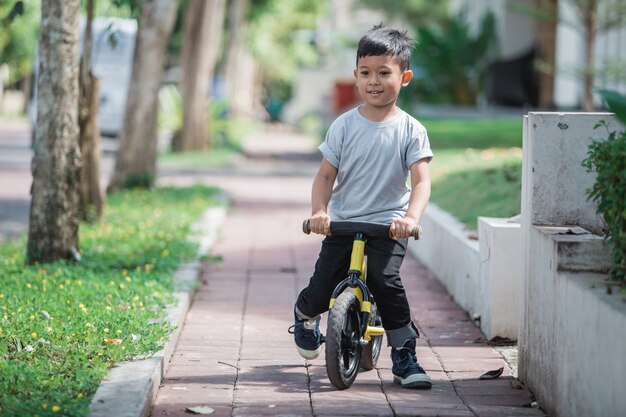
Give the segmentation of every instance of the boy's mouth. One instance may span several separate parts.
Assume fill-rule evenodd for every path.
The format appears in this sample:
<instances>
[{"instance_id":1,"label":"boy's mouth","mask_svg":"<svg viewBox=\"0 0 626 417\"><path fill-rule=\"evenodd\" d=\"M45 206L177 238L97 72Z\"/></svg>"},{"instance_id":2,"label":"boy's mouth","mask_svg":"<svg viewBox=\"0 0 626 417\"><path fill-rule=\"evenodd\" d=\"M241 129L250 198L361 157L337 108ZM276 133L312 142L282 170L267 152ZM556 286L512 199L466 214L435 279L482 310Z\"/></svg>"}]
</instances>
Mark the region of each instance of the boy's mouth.
<instances>
[{"instance_id":1,"label":"boy's mouth","mask_svg":"<svg viewBox=\"0 0 626 417\"><path fill-rule=\"evenodd\" d=\"M384 91L380 90L372 90L367 93L377 96L375 95L378 95L382 94L382 92Z\"/></svg>"}]
</instances>

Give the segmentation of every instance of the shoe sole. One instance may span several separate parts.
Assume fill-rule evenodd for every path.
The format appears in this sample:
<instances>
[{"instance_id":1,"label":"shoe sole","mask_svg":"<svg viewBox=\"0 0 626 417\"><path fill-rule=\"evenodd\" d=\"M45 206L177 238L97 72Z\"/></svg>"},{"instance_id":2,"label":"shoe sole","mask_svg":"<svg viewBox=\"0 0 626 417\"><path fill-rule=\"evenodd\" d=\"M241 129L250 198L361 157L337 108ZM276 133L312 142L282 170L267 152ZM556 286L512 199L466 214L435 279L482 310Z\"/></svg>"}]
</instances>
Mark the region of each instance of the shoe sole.
<instances>
[{"instance_id":1,"label":"shoe sole","mask_svg":"<svg viewBox=\"0 0 626 417\"><path fill-rule=\"evenodd\" d=\"M413 375L405 379L403 379L397 376L394 376L394 383L400 384L403 388L422 389L429 389L432 387L432 383L428 375L420 374L422 375Z\"/></svg>"},{"instance_id":2,"label":"shoe sole","mask_svg":"<svg viewBox=\"0 0 626 417\"><path fill-rule=\"evenodd\" d=\"M298 352L304 359L311 360L315 359L320 355L322 348L321 346L315 350L306 350L296 346Z\"/></svg>"}]
</instances>

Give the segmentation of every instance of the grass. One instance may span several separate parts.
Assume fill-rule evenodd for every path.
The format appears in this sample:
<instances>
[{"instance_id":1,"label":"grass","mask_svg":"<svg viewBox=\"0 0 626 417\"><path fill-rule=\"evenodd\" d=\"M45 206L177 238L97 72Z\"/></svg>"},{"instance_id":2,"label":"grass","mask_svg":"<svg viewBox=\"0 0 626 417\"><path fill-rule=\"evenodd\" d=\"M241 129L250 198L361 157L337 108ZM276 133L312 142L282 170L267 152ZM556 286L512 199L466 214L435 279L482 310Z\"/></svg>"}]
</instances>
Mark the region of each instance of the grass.
<instances>
[{"instance_id":1,"label":"grass","mask_svg":"<svg viewBox=\"0 0 626 417\"><path fill-rule=\"evenodd\" d=\"M0 416L38 415L43 416L82 416L87 414L90 401L100 382L112 365L124 360L150 356L162 347L172 329L166 321L166 306L172 302L176 286L171 277L180 262L195 256L196 246L187 239L190 226L209 205L217 205L217 189L198 186L184 189L162 188L150 191L140 190L126 191L108 196L106 217L100 224L80 226L82 261L78 264L63 262L32 266L25 266L25 239L0 245L0 277L2 281L0 292Z\"/></svg>"},{"instance_id":2,"label":"grass","mask_svg":"<svg viewBox=\"0 0 626 417\"><path fill-rule=\"evenodd\" d=\"M432 187L431 201L455 216L470 229L477 229L477 216L498 217L510 217L519 213L521 205L521 158L522 124L521 118L502 117L479 119L445 119L421 120L427 129L435 157L431 165Z\"/></svg>"}]
</instances>

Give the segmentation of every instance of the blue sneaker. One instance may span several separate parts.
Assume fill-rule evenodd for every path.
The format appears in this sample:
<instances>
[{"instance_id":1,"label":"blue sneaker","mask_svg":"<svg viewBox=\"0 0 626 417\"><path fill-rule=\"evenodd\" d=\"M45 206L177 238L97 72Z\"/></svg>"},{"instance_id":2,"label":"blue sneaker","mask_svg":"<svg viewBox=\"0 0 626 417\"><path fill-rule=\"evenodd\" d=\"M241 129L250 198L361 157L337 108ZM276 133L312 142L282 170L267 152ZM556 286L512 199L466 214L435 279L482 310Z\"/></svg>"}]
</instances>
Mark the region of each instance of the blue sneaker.
<instances>
[{"instance_id":1,"label":"blue sneaker","mask_svg":"<svg viewBox=\"0 0 626 417\"><path fill-rule=\"evenodd\" d=\"M391 356L393 365L392 370L394 377L394 382L399 384L404 388L429 389L433 386L430 378L418 363L416 357L415 349L416 343L414 338L405 343L403 347L399 348L392 348Z\"/></svg>"},{"instance_id":2,"label":"blue sneaker","mask_svg":"<svg viewBox=\"0 0 626 417\"><path fill-rule=\"evenodd\" d=\"M311 360L317 358L321 352L321 344L322 338L319 326L320 320L319 315L317 318L300 320L296 314L295 317L295 324L289 328L289 333L294 334L294 338L297 350L302 357L308 360Z\"/></svg>"}]
</instances>

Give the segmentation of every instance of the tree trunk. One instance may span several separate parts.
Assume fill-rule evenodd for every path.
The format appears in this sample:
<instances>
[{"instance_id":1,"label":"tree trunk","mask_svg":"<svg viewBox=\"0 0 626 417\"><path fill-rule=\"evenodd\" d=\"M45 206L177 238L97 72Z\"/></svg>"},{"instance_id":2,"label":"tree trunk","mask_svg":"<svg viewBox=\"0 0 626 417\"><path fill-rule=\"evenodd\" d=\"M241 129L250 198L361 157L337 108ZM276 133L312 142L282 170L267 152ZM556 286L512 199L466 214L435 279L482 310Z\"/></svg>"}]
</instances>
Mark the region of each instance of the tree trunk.
<instances>
[{"instance_id":1,"label":"tree trunk","mask_svg":"<svg viewBox=\"0 0 626 417\"><path fill-rule=\"evenodd\" d=\"M103 208L103 198L100 186L100 138L98 122L99 94L99 81L91 71L92 35L91 27L94 9L94 0L89 0L87 4L87 16L83 39L83 47L80 71L80 91L79 114L80 137L79 142L83 163L81 171L80 198L81 219L88 221L93 221L101 219Z\"/></svg>"},{"instance_id":2,"label":"tree trunk","mask_svg":"<svg viewBox=\"0 0 626 417\"><path fill-rule=\"evenodd\" d=\"M594 79L594 50L597 25L597 0L588 0L582 4L582 15L585 34L585 60L586 58L584 76L584 100L583 107L584 111L590 112L594 110L593 93L592 94Z\"/></svg>"},{"instance_id":3,"label":"tree trunk","mask_svg":"<svg viewBox=\"0 0 626 417\"><path fill-rule=\"evenodd\" d=\"M27 253L28 264L52 262L61 259L76 259L78 254L79 204L79 172L81 163L78 139L78 65L79 31L78 27L80 0L47 0L42 3L41 37L39 46L40 56L37 119L33 158L31 167L33 178Z\"/></svg>"},{"instance_id":4,"label":"tree trunk","mask_svg":"<svg viewBox=\"0 0 626 417\"><path fill-rule=\"evenodd\" d=\"M226 0L189 0L185 12L182 59L183 78L182 82L183 110L183 119L182 132L172 144L173 150L180 151L205 150L213 145L207 129L208 124L207 113L210 103L211 86L216 62L219 54L226 4Z\"/></svg>"},{"instance_id":5,"label":"tree trunk","mask_svg":"<svg viewBox=\"0 0 626 417\"><path fill-rule=\"evenodd\" d=\"M224 68L224 76L226 83L226 90L229 100L231 114L235 117L251 117L254 112L254 81L255 68L254 59L246 47L243 41L246 30L246 17L250 0L232 0L230 5L228 31L228 41L226 61Z\"/></svg>"},{"instance_id":6,"label":"tree trunk","mask_svg":"<svg viewBox=\"0 0 626 417\"><path fill-rule=\"evenodd\" d=\"M535 43L538 47L538 54L544 68L538 72L538 105L542 108L550 108L554 107L554 70L556 66L556 33L558 18L558 0L537 0L537 7L550 18L536 19Z\"/></svg>"},{"instance_id":7,"label":"tree trunk","mask_svg":"<svg viewBox=\"0 0 626 417\"><path fill-rule=\"evenodd\" d=\"M81 118L80 125L80 148L83 162L81 170L80 198L81 204L81 219L88 221L96 221L102 218L103 211L104 199L100 184L100 140L98 118L100 82L93 74L89 73L89 91L84 99L85 101L81 106L81 112L86 111L87 117Z\"/></svg>"},{"instance_id":8,"label":"tree trunk","mask_svg":"<svg viewBox=\"0 0 626 417\"><path fill-rule=\"evenodd\" d=\"M177 0L143 0L141 6L141 15L133 66L124 122L114 171L109 190L136 186L149 187L154 184L156 172L158 95L166 59L166 46L172 30L177 8Z\"/></svg>"}]
</instances>

